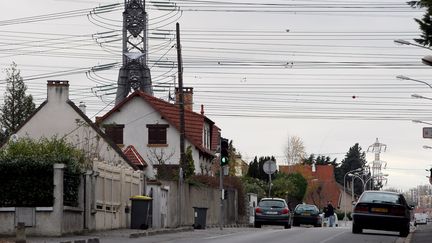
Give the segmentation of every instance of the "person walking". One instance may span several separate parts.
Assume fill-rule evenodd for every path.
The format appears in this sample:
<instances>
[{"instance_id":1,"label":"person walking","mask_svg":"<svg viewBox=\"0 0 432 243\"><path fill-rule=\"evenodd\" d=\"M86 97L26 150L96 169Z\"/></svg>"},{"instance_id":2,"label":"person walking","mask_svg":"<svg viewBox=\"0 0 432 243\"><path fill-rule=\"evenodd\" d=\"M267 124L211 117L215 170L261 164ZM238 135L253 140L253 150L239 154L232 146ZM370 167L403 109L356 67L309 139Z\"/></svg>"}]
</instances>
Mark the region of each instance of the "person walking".
<instances>
[{"instance_id":1,"label":"person walking","mask_svg":"<svg viewBox=\"0 0 432 243\"><path fill-rule=\"evenodd\" d=\"M325 213L325 217L328 218L328 226L330 227L334 227L335 222L334 209L333 204L332 206L332 201L328 201L327 205L327 209Z\"/></svg>"}]
</instances>

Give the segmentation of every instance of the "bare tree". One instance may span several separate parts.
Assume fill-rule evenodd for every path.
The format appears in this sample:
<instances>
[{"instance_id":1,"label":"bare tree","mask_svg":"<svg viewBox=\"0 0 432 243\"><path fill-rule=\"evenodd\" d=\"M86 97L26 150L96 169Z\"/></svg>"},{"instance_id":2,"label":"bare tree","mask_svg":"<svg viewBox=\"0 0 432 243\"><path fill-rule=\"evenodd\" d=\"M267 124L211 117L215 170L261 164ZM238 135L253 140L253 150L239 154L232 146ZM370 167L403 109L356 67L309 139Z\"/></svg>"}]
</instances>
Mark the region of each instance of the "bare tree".
<instances>
[{"instance_id":1,"label":"bare tree","mask_svg":"<svg viewBox=\"0 0 432 243\"><path fill-rule=\"evenodd\" d=\"M152 148L148 150L147 157L151 163L151 164L156 165L163 165L173 157L175 153L174 149L170 151L166 151L166 149L164 148L158 148L160 149L154 148Z\"/></svg>"},{"instance_id":2,"label":"bare tree","mask_svg":"<svg viewBox=\"0 0 432 243\"><path fill-rule=\"evenodd\" d=\"M303 142L301 138L297 136L288 136L287 143L284 149L284 154L288 165L292 165L301 162L301 160L305 157L306 153L305 152L305 148Z\"/></svg>"}]
</instances>

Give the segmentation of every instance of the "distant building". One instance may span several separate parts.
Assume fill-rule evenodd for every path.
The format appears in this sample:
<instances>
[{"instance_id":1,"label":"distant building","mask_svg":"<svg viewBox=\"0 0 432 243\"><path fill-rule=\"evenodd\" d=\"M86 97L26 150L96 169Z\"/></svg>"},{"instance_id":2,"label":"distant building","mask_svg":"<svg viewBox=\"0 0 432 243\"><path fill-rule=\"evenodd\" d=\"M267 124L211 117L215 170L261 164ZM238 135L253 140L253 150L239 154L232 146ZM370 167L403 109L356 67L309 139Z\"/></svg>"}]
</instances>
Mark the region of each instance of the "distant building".
<instances>
[{"instance_id":1,"label":"distant building","mask_svg":"<svg viewBox=\"0 0 432 243\"><path fill-rule=\"evenodd\" d=\"M343 186L339 185L336 181L334 175L334 167L331 165L308 165L297 164L285 166L283 165L279 166L279 172L288 174L293 173L300 173L307 180L308 184L304 202L309 204L313 204L322 209L326 206L328 201L332 201L334 207L336 207L343 211L346 209L349 213L352 208L352 200L349 194L344 192Z\"/></svg>"}]
</instances>

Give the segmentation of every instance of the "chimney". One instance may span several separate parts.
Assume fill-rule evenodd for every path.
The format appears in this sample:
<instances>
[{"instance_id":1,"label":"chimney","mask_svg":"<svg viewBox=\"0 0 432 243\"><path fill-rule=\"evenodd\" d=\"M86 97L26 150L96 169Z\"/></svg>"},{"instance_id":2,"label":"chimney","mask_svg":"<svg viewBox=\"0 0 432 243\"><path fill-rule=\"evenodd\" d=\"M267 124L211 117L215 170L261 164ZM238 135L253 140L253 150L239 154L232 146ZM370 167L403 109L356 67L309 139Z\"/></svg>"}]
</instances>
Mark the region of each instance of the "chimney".
<instances>
[{"instance_id":1,"label":"chimney","mask_svg":"<svg viewBox=\"0 0 432 243\"><path fill-rule=\"evenodd\" d=\"M47 82L47 98L48 102L65 102L70 99L69 98L69 85L68 81L54 80L50 80L48 81Z\"/></svg>"},{"instance_id":2,"label":"chimney","mask_svg":"<svg viewBox=\"0 0 432 243\"><path fill-rule=\"evenodd\" d=\"M193 111L193 88L191 87L183 87L184 100L184 104L185 110ZM179 105L179 97L180 93L178 87L176 87L175 90L176 99L175 104Z\"/></svg>"},{"instance_id":3,"label":"chimney","mask_svg":"<svg viewBox=\"0 0 432 243\"><path fill-rule=\"evenodd\" d=\"M79 105L79 109L84 113L82 114L86 114L86 107L85 102L81 101Z\"/></svg>"}]
</instances>

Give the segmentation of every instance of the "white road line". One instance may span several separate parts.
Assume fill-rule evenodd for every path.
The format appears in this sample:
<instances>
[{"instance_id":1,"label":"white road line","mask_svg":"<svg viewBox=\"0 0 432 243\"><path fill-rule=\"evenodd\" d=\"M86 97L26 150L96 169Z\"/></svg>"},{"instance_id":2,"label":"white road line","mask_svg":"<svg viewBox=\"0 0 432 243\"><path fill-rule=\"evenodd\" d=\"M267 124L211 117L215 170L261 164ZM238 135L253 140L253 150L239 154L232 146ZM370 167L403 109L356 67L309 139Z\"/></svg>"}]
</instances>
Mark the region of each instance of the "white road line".
<instances>
[{"instance_id":1,"label":"white road line","mask_svg":"<svg viewBox=\"0 0 432 243\"><path fill-rule=\"evenodd\" d=\"M335 235L331 236L331 237L321 241L319 242L321 243L330 242L328 241L332 240L340 235L344 234L345 232L346 234L346 231L342 231L344 232L341 232Z\"/></svg>"}]
</instances>

